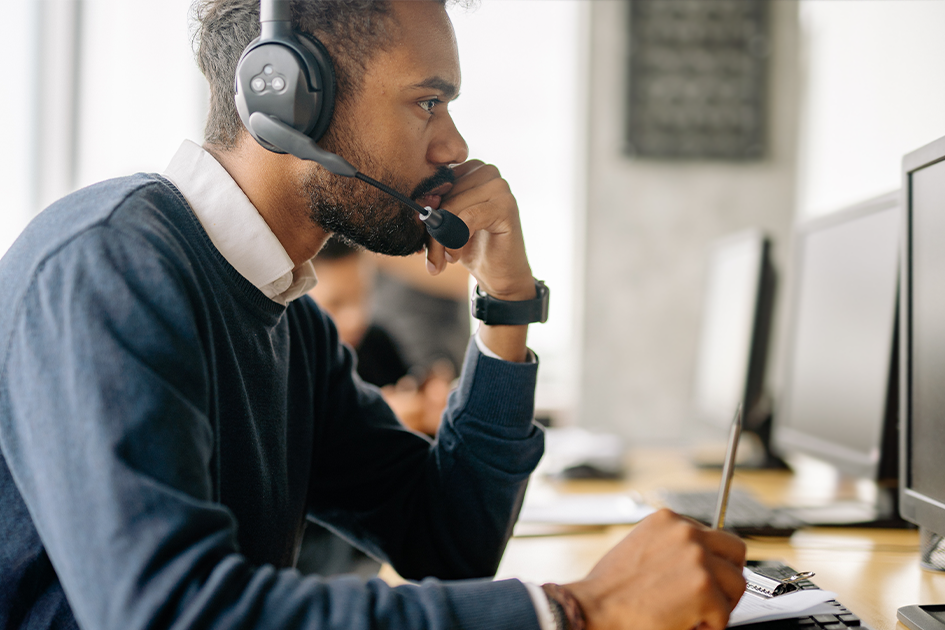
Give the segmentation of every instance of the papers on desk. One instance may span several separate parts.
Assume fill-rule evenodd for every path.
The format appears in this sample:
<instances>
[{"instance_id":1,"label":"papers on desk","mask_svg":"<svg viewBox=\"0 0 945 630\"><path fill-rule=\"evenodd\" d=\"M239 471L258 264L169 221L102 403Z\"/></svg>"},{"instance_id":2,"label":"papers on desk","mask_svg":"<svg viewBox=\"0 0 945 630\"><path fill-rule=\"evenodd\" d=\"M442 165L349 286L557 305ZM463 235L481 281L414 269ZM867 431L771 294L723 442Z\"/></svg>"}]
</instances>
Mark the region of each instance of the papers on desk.
<instances>
[{"instance_id":1,"label":"papers on desk","mask_svg":"<svg viewBox=\"0 0 945 630\"><path fill-rule=\"evenodd\" d=\"M818 589L811 589L798 591L770 598L766 598L747 592L742 597L730 617L728 628L757 622L808 616L822 614L830 614L836 612L836 607L825 603L836 598L836 594Z\"/></svg>"},{"instance_id":2,"label":"papers on desk","mask_svg":"<svg viewBox=\"0 0 945 630\"><path fill-rule=\"evenodd\" d=\"M653 507L640 502L626 493L596 493L594 494L579 494L527 495L519 519L519 523L533 523L563 525L608 525L636 523L655 511Z\"/></svg>"}]
</instances>

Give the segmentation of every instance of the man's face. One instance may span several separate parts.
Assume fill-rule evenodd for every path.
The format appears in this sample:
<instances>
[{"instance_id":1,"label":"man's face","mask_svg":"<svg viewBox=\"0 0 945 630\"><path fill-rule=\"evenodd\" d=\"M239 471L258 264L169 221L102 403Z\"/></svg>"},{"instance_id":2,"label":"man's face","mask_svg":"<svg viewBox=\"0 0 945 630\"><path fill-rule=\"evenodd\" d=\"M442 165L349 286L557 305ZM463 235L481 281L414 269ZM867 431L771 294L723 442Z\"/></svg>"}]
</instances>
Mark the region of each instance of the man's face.
<instances>
[{"instance_id":1,"label":"man's face","mask_svg":"<svg viewBox=\"0 0 945 630\"><path fill-rule=\"evenodd\" d=\"M392 2L395 24L393 46L378 52L368 65L360 93L337 108L330 128L320 143L325 149L339 154L364 173L414 198L423 206L439 207L441 197L448 192L454 177L449 165L465 161L469 153L447 110L447 103L457 96L460 83L458 54L452 27L444 8L437 3L413 1ZM301 187L310 201L312 221L324 228L373 251L393 255L406 255L422 250L428 236L415 211L359 180L337 177L313 166Z\"/></svg>"}]
</instances>

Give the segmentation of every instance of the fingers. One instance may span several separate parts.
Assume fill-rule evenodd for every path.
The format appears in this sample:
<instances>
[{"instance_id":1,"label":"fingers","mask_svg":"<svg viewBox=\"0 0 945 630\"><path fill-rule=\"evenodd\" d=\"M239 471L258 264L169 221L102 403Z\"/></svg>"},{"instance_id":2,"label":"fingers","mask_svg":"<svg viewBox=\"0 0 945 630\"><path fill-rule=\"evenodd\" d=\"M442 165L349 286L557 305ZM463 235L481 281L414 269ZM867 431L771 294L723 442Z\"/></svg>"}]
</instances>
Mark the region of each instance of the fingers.
<instances>
[{"instance_id":1,"label":"fingers","mask_svg":"<svg viewBox=\"0 0 945 630\"><path fill-rule=\"evenodd\" d=\"M704 630L723 630L745 587L742 569L745 554L743 542L725 532L709 529L667 510L661 510L643 521L596 566L584 581L575 585L589 608L589 617L595 617L602 627L629 628L646 627L655 630L698 627Z\"/></svg>"},{"instance_id":2,"label":"fingers","mask_svg":"<svg viewBox=\"0 0 945 630\"><path fill-rule=\"evenodd\" d=\"M441 208L451 212L466 223L471 235L478 229L484 229L491 221L481 221L484 208L471 207L487 203L508 189L508 184L501 179L497 168L474 159L453 167L453 171L457 179L449 193L445 196ZM446 264L457 262L461 259L461 249L448 250L441 244L431 239L427 249L427 267L432 276L442 272ZM482 186L490 184L496 182L484 190L479 190ZM473 225L470 219L476 219Z\"/></svg>"},{"instance_id":3,"label":"fingers","mask_svg":"<svg viewBox=\"0 0 945 630\"><path fill-rule=\"evenodd\" d=\"M712 575L719 590L724 597L727 605L726 613L734 609L745 590L746 584L741 567L733 564L726 559L714 555L707 558L707 568Z\"/></svg>"},{"instance_id":4,"label":"fingers","mask_svg":"<svg viewBox=\"0 0 945 630\"><path fill-rule=\"evenodd\" d=\"M709 528L696 521L668 510L661 510L657 514L665 512L664 516L671 519L684 521L691 525L698 534L700 542L712 553L726 559L740 568L745 565L747 548L743 540L730 532L723 530Z\"/></svg>"},{"instance_id":5,"label":"fingers","mask_svg":"<svg viewBox=\"0 0 945 630\"><path fill-rule=\"evenodd\" d=\"M476 160L465 163L453 171L463 170L463 175L459 176L451 189L443 199L442 207L462 217L469 225L468 216L473 208L479 205L502 200L514 202L509 185L501 176L497 167ZM474 227L470 225L471 231Z\"/></svg>"},{"instance_id":6,"label":"fingers","mask_svg":"<svg viewBox=\"0 0 945 630\"><path fill-rule=\"evenodd\" d=\"M443 203L443 207L454 213L466 223L471 233L480 230L485 230L495 233L497 223L509 221L512 217L510 213L517 205L508 184L502 178L497 179L488 179L483 183L457 191L455 187Z\"/></svg>"},{"instance_id":7,"label":"fingers","mask_svg":"<svg viewBox=\"0 0 945 630\"><path fill-rule=\"evenodd\" d=\"M457 172L457 178L449 192L444 196L444 205L458 196L468 191L494 181L499 182L504 182L497 167L479 162L467 169L461 177ZM454 169L454 172L459 169Z\"/></svg>"},{"instance_id":8,"label":"fingers","mask_svg":"<svg viewBox=\"0 0 945 630\"><path fill-rule=\"evenodd\" d=\"M697 623L699 627L705 630L723 630L727 626L730 614L740 599L745 587L745 583L740 571L728 562L714 556L708 556L700 566L689 567L688 572L680 577L691 581L687 588L680 589L688 595L680 602L683 607L690 607L687 623L689 627Z\"/></svg>"},{"instance_id":9,"label":"fingers","mask_svg":"<svg viewBox=\"0 0 945 630\"><path fill-rule=\"evenodd\" d=\"M451 167L457 179L460 179L466 175L484 165L484 162L478 159L471 159L463 163Z\"/></svg>"},{"instance_id":10,"label":"fingers","mask_svg":"<svg viewBox=\"0 0 945 630\"><path fill-rule=\"evenodd\" d=\"M443 200L441 207L459 217L468 227L472 240L477 231L484 231L497 236L521 231L517 214L517 204L507 182L502 179L497 168L477 160L472 160L454 168L458 177L453 187ZM436 241L430 240L427 250L428 271L433 275L442 272L446 264L459 262L468 246L460 249L447 249Z\"/></svg>"},{"instance_id":11,"label":"fingers","mask_svg":"<svg viewBox=\"0 0 945 630\"><path fill-rule=\"evenodd\" d=\"M700 615L701 619L699 627L709 630L723 630L727 627L730 614L732 608L720 589L714 588L710 593L706 593L703 599L703 608Z\"/></svg>"},{"instance_id":12,"label":"fingers","mask_svg":"<svg viewBox=\"0 0 945 630\"><path fill-rule=\"evenodd\" d=\"M737 604L746 587L742 571L744 560L744 542L726 532L711 529L678 517L674 525L682 530L675 536L676 542L684 552L675 562L686 569L685 574L690 576L691 601L695 604L699 620L707 630L722 630L726 625L730 613Z\"/></svg>"},{"instance_id":13,"label":"fingers","mask_svg":"<svg viewBox=\"0 0 945 630\"><path fill-rule=\"evenodd\" d=\"M706 552L703 564L727 602L728 606L726 613L730 612L737 604L745 589L745 582L742 571L746 560L746 546L743 540L726 531L710 529L698 523L692 523L694 541Z\"/></svg>"},{"instance_id":14,"label":"fingers","mask_svg":"<svg viewBox=\"0 0 945 630\"><path fill-rule=\"evenodd\" d=\"M446 250L445 246L429 237L426 249L426 261L427 271L434 276L442 272L445 268L447 263L446 256Z\"/></svg>"},{"instance_id":15,"label":"fingers","mask_svg":"<svg viewBox=\"0 0 945 630\"><path fill-rule=\"evenodd\" d=\"M466 245L460 249L443 250L438 246L431 246L428 251L429 268L434 275L444 268L443 262L462 262L483 290L498 299L517 300L532 299L535 294L535 285L527 257L518 206L507 182L503 179L495 166L484 164L476 159L453 168L457 178L451 189L442 199L441 208L452 213L466 224L471 236ZM508 348L516 347L512 355L519 356L518 345L525 345L519 329L515 329Z\"/></svg>"},{"instance_id":16,"label":"fingers","mask_svg":"<svg viewBox=\"0 0 945 630\"><path fill-rule=\"evenodd\" d=\"M709 551L718 556L724 558L740 568L745 565L746 557L746 546L744 541L729 532L722 530L714 530L705 528L703 531L703 543Z\"/></svg>"},{"instance_id":17,"label":"fingers","mask_svg":"<svg viewBox=\"0 0 945 630\"><path fill-rule=\"evenodd\" d=\"M696 546L695 561L692 569L697 581L694 587L696 595L693 600L699 604L700 627L704 630L722 630L727 626L729 615L737 604L745 590L745 582L742 571L745 561L745 545L742 540L727 532L709 529L699 524L686 522L686 527L691 528L691 540Z\"/></svg>"}]
</instances>

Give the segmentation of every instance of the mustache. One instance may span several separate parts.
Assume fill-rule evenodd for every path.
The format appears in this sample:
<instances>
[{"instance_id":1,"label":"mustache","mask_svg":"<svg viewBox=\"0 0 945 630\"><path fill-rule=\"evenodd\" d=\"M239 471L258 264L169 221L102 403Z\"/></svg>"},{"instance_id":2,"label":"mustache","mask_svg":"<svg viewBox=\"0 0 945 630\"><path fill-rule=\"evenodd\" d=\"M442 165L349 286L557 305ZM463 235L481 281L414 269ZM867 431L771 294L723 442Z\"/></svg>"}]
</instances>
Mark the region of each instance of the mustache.
<instances>
[{"instance_id":1,"label":"mustache","mask_svg":"<svg viewBox=\"0 0 945 630\"><path fill-rule=\"evenodd\" d=\"M433 175L421 181L415 188L409 197L415 200L421 197L445 183L454 183L456 180L456 176L452 168L442 166L437 168Z\"/></svg>"}]
</instances>

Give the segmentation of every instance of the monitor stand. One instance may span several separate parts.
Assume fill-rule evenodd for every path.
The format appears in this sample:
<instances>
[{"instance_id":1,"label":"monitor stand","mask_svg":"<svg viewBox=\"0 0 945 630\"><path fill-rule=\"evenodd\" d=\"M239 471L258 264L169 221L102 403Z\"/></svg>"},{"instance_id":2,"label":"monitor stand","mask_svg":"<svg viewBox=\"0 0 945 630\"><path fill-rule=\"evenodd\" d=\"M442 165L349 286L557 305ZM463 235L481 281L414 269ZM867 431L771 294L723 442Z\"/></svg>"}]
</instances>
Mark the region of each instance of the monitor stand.
<instances>
[{"instance_id":1,"label":"monitor stand","mask_svg":"<svg viewBox=\"0 0 945 630\"><path fill-rule=\"evenodd\" d=\"M789 469L788 465L777 455L773 451L771 447L772 435L772 413L770 411L765 412L762 419L753 425L751 431L758 437L763 453L754 469L777 470L785 470Z\"/></svg>"},{"instance_id":2,"label":"monitor stand","mask_svg":"<svg viewBox=\"0 0 945 630\"><path fill-rule=\"evenodd\" d=\"M772 423L770 412L763 420L742 431L736 462L736 468L743 470L788 470L788 466L781 458L774 454L770 447ZM719 448L707 449L692 453L690 459L695 467L705 469L722 469L725 452L725 443L720 443Z\"/></svg>"},{"instance_id":3,"label":"monitor stand","mask_svg":"<svg viewBox=\"0 0 945 630\"><path fill-rule=\"evenodd\" d=\"M899 495L897 487L878 486L875 504L862 501L840 501L820 506L804 507L781 507L779 511L793 516L810 526L821 527L846 527L904 529L916 527L900 517L898 507Z\"/></svg>"}]
</instances>

